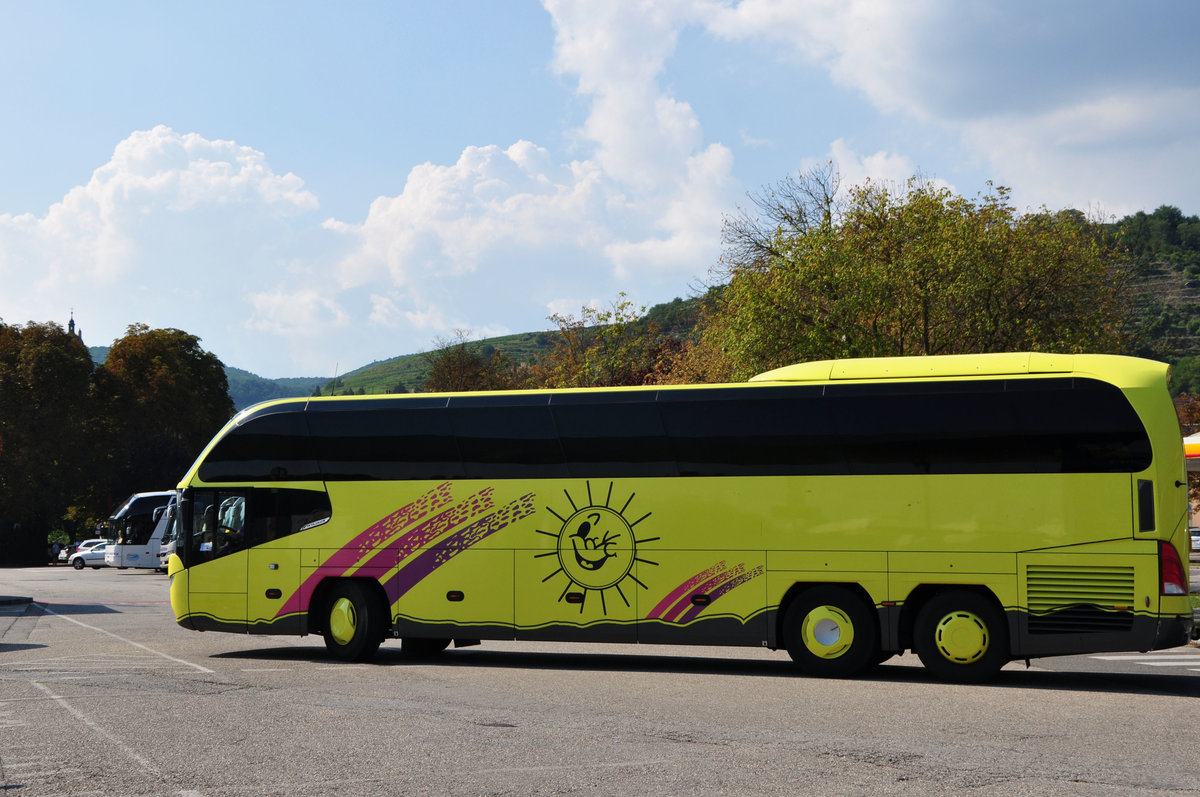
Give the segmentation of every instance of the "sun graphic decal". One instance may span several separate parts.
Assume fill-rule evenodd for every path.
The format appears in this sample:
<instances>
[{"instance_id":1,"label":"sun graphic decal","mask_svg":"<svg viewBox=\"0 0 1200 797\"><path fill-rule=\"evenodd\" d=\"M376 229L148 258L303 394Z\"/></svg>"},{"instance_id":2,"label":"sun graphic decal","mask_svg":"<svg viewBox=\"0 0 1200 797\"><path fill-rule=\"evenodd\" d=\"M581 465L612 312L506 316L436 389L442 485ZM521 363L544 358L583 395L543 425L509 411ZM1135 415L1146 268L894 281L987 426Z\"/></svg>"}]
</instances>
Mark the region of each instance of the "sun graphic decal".
<instances>
[{"instance_id":1,"label":"sun graphic decal","mask_svg":"<svg viewBox=\"0 0 1200 797\"><path fill-rule=\"evenodd\" d=\"M551 507L546 508L562 523L558 531L536 530L539 534L557 538L556 550L538 554L535 558L554 557L558 567L541 580L545 583L562 575L567 581L558 598L559 602L578 603L582 615L590 593L598 593L601 613L607 615L610 600L618 600L631 607L628 580L643 588L648 588L633 573L634 561L657 567L658 563L638 556L639 546L660 539L656 537L636 538L634 529L653 514L647 511L635 520L629 520L636 493L631 493L617 509L613 499L614 483L610 482L601 504L593 496L590 480L586 485L586 501L578 500L567 489L563 491L570 508L561 512Z\"/></svg>"}]
</instances>

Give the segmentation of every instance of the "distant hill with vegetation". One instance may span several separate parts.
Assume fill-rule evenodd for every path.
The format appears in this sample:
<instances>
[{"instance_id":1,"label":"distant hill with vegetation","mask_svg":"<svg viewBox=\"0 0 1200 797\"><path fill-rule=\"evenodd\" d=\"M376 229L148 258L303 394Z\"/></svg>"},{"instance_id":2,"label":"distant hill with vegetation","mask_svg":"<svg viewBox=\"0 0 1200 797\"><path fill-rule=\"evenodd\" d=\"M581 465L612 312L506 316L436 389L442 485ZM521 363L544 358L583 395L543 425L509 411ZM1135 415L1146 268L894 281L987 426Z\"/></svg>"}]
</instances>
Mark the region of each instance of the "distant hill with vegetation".
<instances>
[{"instance_id":1,"label":"distant hill with vegetation","mask_svg":"<svg viewBox=\"0 0 1200 797\"><path fill-rule=\"evenodd\" d=\"M240 410L257 403L271 399L304 396L309 395L328 380L323 377L308 377L273 379L266 379L247 371L229 366L224 366L228 384L229 394L234 403L236 409ZM108 356L110 347L89 347L89 354L96 365L103 364Z\"/></svg>"},{"instance_id":2,"label":"distant hill with vegetation","mask_svg":"<svg viewBox=\"0 0 1200 797\"><path fill-rule=\"evenodd\" d=\"M421 391L430 370L427 353L413 353L373 362L321 384L321 395L359 395L403 393ZM520 363L531 362L552 346L557 333L552 331L522 333L483 339L474 344L481 353L488 355L494 352L500 352L513 361Z\"/></svg>"},{"instance_id":3,"label":"distant hill with vegetation","mask_svg":"<svg viewBox=\"0 0 1200 797\"><path fill-rule=\"evenodd\" d=\"M257 403L273 399L311 395L326 380L321 377L305 377L274 379L267 379L241 369L226 366L225 370L231 396L238 411Z\"/></svg>"},{"instance_id":4,"label":"distant hill with vegetation","mask_svg":"<svg viewBox=\"0 0 1200 797\"><path fill-rule=\"evenodd\" d=\"M416 392L421 391L430 373L431 363L429 353L415 353L371 363L327 382L321 386L321 395L360 395ZM551 350L561 334L556 329L538 332L529 332L482 339L473 343L472 349L486 358L496 351L514 363L529 365ZM669 302L659 304L649 308L641 319L643 325L655 325L667 336L683 339L690 335L697 321L698 299L675 298Z\"/></svg>"},{"instance_id":5,"label":"distant hill with vegetation","mask_svg":"<svg viewBox=\"0 0 1200 797\"><path fill-rule=\"evenodd\" d=\"M1170 362L1175 366L1173 392L1200 393L1200 217L1184 215L1178 208L1163 205L1152 213L1138 212L1111 224L1138 265L1137 295L1141 342L1133 353ZM226 366L230 395L238 409L269 399L315 395L384 394L422 391L432 365L431 352L417 352L369 363L331 380L325 377L267 379L241 369ZM516 364L530 364L552 349L560 334L556 329L494 337L471 342L474 350L485 356L497 351ZM700 300L678 298L648 309L643 323L654 323L665 335L681 340L693 335ZM107 358L108 347L89 347L92 358L98 365Z\"/></svg>"}]
</instances>

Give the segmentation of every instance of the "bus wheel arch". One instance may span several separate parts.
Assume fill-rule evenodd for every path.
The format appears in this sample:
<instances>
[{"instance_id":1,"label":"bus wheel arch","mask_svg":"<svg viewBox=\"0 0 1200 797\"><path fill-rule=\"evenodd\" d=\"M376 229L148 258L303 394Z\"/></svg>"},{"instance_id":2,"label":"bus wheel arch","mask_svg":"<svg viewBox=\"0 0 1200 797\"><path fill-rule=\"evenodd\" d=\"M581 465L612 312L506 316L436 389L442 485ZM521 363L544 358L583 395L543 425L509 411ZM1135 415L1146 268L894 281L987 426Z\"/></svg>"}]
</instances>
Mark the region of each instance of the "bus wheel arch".
<instances>
[{"instance_id":1,"label":"bus wheel arch","mask_svg":"<svg viewBox=\"0 0 1200 797\"><path fill-rule=\"evenodd\" d=\"M780 618L779 639L801 671L808 675L845 677L856 674L876 663L880 654L880 637L877 613L869 597L860 585L851 583L796 584L789 592Z\"/></svg>"},{"instance_id":2,"label":"bus wheel arch","mask_svg":"<svg viewBox=\"0 0 1200 797\"><path fill-rule=\"evenodd\" d=\"M390 618L389 609L381 587L373 579L335 578L322 582L314 593L309 610L309 629L322 634L328 651L336 658L347 661L366 661L372 657L387 634Z\"/></svg>"},{"instance_id":3,"label":"bus wheel arch","mask_svg":"<svg viewBox=\"0 0 1200 797\"><path fill-rule=\"evenodd\" d=\"M1008 621L1001 604L990 591L982 587L960 587L954 586L925 592L921 599L910 607L906 615L910 622L912 648L928 671L941 679L963 683L977 683L991 679L1010 658L1010 631Z\"/></svg>"}]
</instances>

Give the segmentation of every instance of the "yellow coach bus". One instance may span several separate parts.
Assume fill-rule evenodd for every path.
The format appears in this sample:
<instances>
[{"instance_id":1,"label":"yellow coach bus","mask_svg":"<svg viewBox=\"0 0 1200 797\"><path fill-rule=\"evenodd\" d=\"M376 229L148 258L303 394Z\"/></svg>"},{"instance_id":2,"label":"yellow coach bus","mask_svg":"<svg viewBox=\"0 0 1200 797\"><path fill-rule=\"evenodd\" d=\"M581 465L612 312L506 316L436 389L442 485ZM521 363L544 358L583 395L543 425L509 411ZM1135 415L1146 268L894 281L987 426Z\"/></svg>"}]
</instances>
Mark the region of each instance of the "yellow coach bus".
<instances>
[{"instance_id":1,"label":"yellow coach bus","mask_svg":"<svg viewBox=\"0 0 1200 797\"><path fill-rule=\"evenodd\" d=\"M260 634L322 634L331 655L344 660L368 660L385 638L400 638L402 651L426 655L486 639L744 645L786 649L803 673L848 676L909 649L939 678L981 681L1015 658L1180 646L1189 638L1187 502L1181 436L1162 363L1125 357L1036 353L827 361L787 366L741 384L278 400L243 410L216 436L178 486L178 555L170 560L172 607L184 628Z\"/></svg>"}]
</instances>

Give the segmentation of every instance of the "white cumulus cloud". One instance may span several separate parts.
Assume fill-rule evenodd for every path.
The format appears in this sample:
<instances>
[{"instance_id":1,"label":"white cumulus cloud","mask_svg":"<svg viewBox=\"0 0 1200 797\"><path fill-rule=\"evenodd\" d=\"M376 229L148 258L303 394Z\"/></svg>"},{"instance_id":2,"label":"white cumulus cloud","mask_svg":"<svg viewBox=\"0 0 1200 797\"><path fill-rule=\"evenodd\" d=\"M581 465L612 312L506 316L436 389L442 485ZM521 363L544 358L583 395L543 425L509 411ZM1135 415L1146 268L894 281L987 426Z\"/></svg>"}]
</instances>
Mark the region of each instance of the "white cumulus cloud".
<instances>
[{"instance_id":1,"label":"white cumulus cloud","mask_svg":"<svg viewBox=\"0 0 1200 797\"><path fill-rule=\"evenodd\" d=\"M222 340L231 316L240 329L282 326L255 314L271 307L249 299L289 273L295 252L288 252L288 237L301 218L316 211L319 202L295 174L274 172L263 153L246 146L162 127L132 133L117 145L110 160L96 169L86 183L73 188L43 214L0 215L0 316L8 323L63 318L72 307L90 334L87 343L106 346L134 321L183 328L200 336Z\"/></svg>"},{"instance_id":2,"label":"white cumulus cloud","mask_svg":"<svg viewBox=\"0 0 1200 797\"><path fill-rule=\"evenodd\" d=\"M344 235L354 248L339 264L339 283L345 290L387 279L392 289L375 294L371 322L392 328L402 317L425 328L438 324L468 327L461 321L468 316L504 328L539 308L563 306L563 297L589 292L588 301L608 301L620 290L668 291L676 296L689 280L705 273L719 254L721 217L738 192L730 148L707 140L694 109L659 82L676 44L680 30L697 19L693 2L612 2L589 4L546 2L556 32L552 67L589 103L586 120L569 134L579 157L566 163L535 142L466 147L454 165L423 164L412 169L400 193L375 199L362 223L329 218L326 228ZM494 287L516 287L516 294L498 303Z\"/></svg>"}]
</instances>

